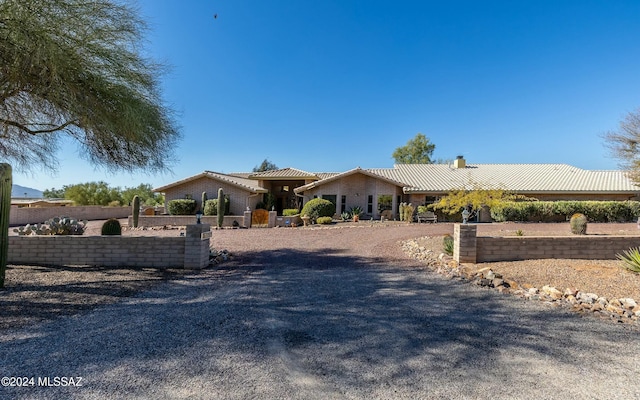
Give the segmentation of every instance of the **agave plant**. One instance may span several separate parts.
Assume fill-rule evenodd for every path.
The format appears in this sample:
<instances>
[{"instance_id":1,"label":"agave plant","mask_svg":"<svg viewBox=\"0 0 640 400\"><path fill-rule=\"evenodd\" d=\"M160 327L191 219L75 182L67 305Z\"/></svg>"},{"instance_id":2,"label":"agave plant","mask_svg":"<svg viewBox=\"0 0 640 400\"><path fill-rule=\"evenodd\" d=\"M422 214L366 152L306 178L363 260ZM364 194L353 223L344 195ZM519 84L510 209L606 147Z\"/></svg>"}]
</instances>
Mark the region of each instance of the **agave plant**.
<instances>
[{"instance_id":1,"label":"agave plant","mask_svg":"<svg viewBox=\"0 0 640 400\"><path fill-rule=\"evenodd\" d=\"M629 270L633 272L640 273L640 247L635 247L623 252L623 254L616 254L617 258L622 261L624 267Z\"/></svg>"}]
</instances>

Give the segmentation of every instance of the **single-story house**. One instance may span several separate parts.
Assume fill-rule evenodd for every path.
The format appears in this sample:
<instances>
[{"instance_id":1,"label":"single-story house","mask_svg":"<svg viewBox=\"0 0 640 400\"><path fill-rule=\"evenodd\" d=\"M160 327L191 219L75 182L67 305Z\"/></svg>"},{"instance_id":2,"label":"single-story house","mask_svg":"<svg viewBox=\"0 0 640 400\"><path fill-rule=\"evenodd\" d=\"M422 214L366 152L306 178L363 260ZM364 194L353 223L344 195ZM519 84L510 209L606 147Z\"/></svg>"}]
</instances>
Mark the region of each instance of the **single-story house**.
<instances>
[{"instance_id":1,"label":"single-story house","mask_svg":"<svg viewBox=\"0 0 640 400\"><path fill-rule=\"evenodd\" d=\"M287 208L299 208L312 198L320 197L332 201L336 206L337 216L355 206L364 210L365 217L377 218L385 214L393 218L397 216L398 206L402 201L418 205L433 203L453 189L489 188L502 189L542 200L639 200L640 188L629 179L624 171L611 170L605 171L586 170L565 164L467 164L463 157L459 157L450 164L397 164L393 168L369 169L357 168L340 173L315 173L290 168L254 173L223 174L209 171L154 189L165 194L165 202L175 199L194 198L200 207L201 192L207 192L208 199L215 198L219 187L230 197L231 213L238 215L248 208L252 209L265 200L265 195L271 196L276 210L280 212Z\"/></svg>"}]
</instances>

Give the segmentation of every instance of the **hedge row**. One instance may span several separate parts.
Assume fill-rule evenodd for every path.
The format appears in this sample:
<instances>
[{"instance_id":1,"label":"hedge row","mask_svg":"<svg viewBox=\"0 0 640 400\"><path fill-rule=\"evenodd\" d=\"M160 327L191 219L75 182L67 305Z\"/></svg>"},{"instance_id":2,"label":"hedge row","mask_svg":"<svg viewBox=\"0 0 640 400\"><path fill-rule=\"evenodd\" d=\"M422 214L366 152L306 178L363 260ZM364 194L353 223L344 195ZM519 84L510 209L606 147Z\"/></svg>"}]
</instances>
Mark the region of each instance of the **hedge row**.
<instances>
[{"instance_id":1,"label":"hedge row","mask_svg":"<svg viewBox=\"0 0 640 400\"><path fill-rule=\"evenodd\" d=\"M627 222L636 221L640 214L640 202L636 201L535 201L531 202L505 202L491 208L491 217L495 222L514 221L551 222L563 221L575 213L585 214L591 222Z\"/></svg>"}]
</instances>

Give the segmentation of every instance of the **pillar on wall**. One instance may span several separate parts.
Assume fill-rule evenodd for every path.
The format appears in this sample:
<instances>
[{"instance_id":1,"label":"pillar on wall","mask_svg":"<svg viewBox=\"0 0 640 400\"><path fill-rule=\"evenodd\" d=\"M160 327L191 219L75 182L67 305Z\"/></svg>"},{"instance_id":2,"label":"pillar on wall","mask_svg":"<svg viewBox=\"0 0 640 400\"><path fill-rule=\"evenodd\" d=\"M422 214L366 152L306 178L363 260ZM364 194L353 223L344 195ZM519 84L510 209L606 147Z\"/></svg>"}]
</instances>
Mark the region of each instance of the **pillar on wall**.
<instances>
[{"instance_id":1,"label":"pillar on wall","mask_svg":"<svg viewBox=\"0 0 640 400\"><path fill-rule=\"evenodd\" d=\"M184 260L184 269L201 269L207 267L209 264L209 239L211 236L210 224L207 224L186 225Z\"/></svg>"},{"instance_id":2,"label":"pillar on wall","mask_svg":"<svg viewBox=\"0 0 640 400\"><path fill-rule=\"evenodd\" d=\"M252 216L252 212L249 210L243 212L243 227L248 228L252 227L251 226Z\"/></svg>"},{"instance_id":3,"label":"pillar on wall","mask_svg":"<svg viewBox=\"0 0 640 400\"><path fill-rule=\"evenodd\" d=\"M453 257L456 262L461 263L476 263L477 256L476 249L476 244L477 226L468 224L454 224L454 248Z\"/></svg>"},{"instance_id":4,"label":"pillar on wall","mask_svg":"<svg viewBox=\"0 0 640 400\"><path fill-rule=\"evenodd\" d=\"M275 211L269 211L268 223L268 227L271 228L275 227L276 226L276 222L277 212Z\"/></svg>"}]
</instances>

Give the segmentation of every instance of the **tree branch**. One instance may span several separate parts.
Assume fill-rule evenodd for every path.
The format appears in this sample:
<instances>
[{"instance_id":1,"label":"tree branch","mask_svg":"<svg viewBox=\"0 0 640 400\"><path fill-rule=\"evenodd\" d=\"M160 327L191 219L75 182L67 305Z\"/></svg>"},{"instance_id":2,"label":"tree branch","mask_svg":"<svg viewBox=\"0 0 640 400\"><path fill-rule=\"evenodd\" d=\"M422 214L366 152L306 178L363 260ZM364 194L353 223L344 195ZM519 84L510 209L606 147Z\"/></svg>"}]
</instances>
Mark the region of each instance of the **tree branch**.
<instances>
[{"instance_id":1,"label":"tree branch","mask_svg":"<svg viewBox=\"0 0 640 400\"><path fill-rule=\"evenodd\" d=\"M76 120L71 120L64 123L60 125L47 129L36 129L36 130L28 128L27 125L21 124L17 122L9 120L4 119L0 119L0 123L11 126L15 127L29 134L34 135L47 133L51 133L62 130L66 128L71 125L78 123Z\"/></svg>"}]
</instances>

